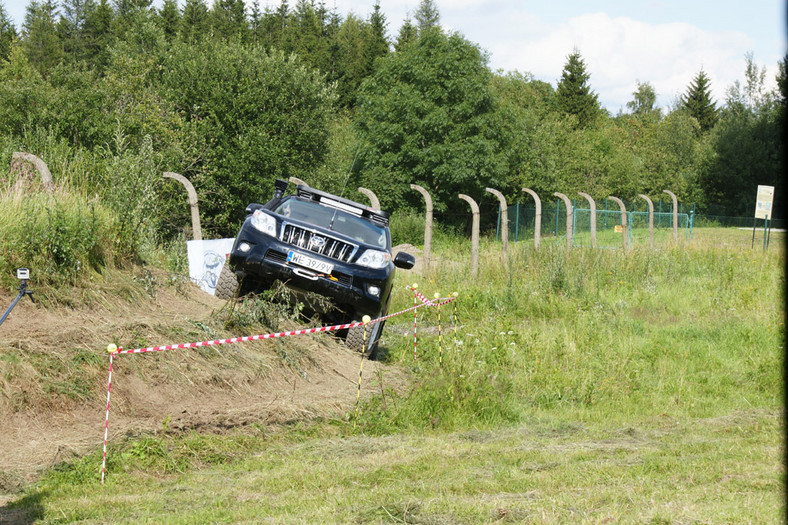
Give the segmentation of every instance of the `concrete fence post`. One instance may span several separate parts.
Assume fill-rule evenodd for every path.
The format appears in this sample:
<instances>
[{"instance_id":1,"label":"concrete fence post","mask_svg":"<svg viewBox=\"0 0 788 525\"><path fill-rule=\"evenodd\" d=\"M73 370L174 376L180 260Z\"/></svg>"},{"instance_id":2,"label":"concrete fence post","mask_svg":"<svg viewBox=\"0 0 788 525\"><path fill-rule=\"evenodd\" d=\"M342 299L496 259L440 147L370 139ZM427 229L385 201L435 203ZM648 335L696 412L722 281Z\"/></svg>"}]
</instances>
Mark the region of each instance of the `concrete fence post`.
<instances>
[{"instance_id":1,"label":"concrete fence post","mask_svg":"<svg viewBox=\"0 0 788 525\"><path fill-rule=\"evenodd\" d=\"M375 193L371 190L363 187L358 187L358 191L367 197L370 201L370 205L373 209L377 210L381 210L381 208L379 200Z\"/></svg>"},{"instance_id":2,"label":"concrete fence post","mask_svg":"<svg viewBox=\"0 0 788 525\"><path fill-rule=\"evenodd\" d=\"M565 204L567 210L566 227L566 245L567 249L572 248L573 242L573 206L571 201L565 194L558 192L554 192L554 196L561 198Z\"/></svg>"},{"instance_id":3,"label":"concrete fence post","mask_svg":"<svg viewBox=\"0 0 788 525\"><path fill-rule=\"evenodd\" d=\"M639 194L637 195L647 201L648 206L649 222L649 232L650 246L653 250L654 246L654 206L653 202L647 195L643 194Z\"/></svg>"},{"instance_id":4,"label":"concrete fence post","mask_svg":"<svg viewBox=\"0 0 788 525\"><path fill-rule=\"evenodd\" d=\"M523 188L521 189L531 195L535 202L535 220L534 243L535 249L539 249L540 244L541 232L541 220L542 216L541 205L541 201L538 195L534 191L529 188Z\"/></svg>"},{"instance_id":5,"label":"concrete fence post","mask_svg":"<svg viewBox=\"0 0 788 525\"><path fill-rule=\"evenodd\" d=\"M188 179L180 174L172 172L164 172L163 177L176 180L184 186L187 192L191 211L192 231L193 240L202 240L201 228L197 194L193 185Z\"/></svg>"},{"instance_id":6,"label":"concrete fence post","mask_svg":"<svg viewBox=\"0 0 788 525\"><path fill-rule=\"evenodd\" d=\"M504 265L508 267L508 206L505 196L499 191L492 188L486 188L486 191L496 196L499 201L501 213L501 229L502 251Z\"/></svg>"},{"instance_id":7,"label":"concrete fence post","mask_svg":"<svg viewBox=\"0 0 788 525\"><path fill-rule=\"evenodd\" d=\"M410 184L410 188L419 192L424 197L426 206L425 227L423 257L423 274L426 275L429 273L431 253L432 223L433 223L433 202L430 195L424 187L414 184Z\"/></svg>"},{"instance_id":8,"label":"concrete fence post","mask_svg":"<svg viewBox=\"0 0 788 525\"><path fill-rule=\"evenodd\" d=\"M589 194L582 192L578 192L580 196L584 197L588 201L590 208L590 224L591 244L592 248L596 248L597 246L596 209L596 205L594 200Z\"/></svg>"},{"instance_id":9,"label":"concrete fence post","mask_svg":"<svg viewBox=\"0 0 788 525\"><path fill-rule=\"evenodd\" d=\"M672 192L668 190L663 190L663 194L664 193L668 194L671 198L673 207L672 208L672 212L673 218L672 222L673 226L673 232L674 242L678 243L678 203L676 195Z\"/></svg>"},{"instance_id":10,"label":"concrete fence post","mask_svg":"<svg viewBox=\"0 0 788 525\"><path fill-rule=\"evenodd\" d=\"M38 172L42 183L47 192L52 193L54 189L54 185L50 170L45 162L35 155L25 152L13 152L12 157L11 170L16 171L20 166L21 162L26 161L32 164Z\"/></svg>"},{"instance_id":11,"label":"concrete fence post","mask_svg":"<svg viewBox=\"0 0 788 525\"><path fill-rule=\"evenodd\" d=\"M629 247L628 238L628 232L627 215L626 208L624 202L620 199L616 197L610 196L609 199L613 201L619 205L621 212L621 222L622 230L623 246L625 251L627 251Z\"/></svg>"},{"instance_id":12,"label":"concrete fence post","mask_svg":"<svg viewBox=\"0 0 788 525\"><path fill-rule=\"evenodd\" d=\"M480 214L478 204L470 197L463 194L459 194L459 198L466 201L470 205L473 215L472 230L471 263L471 277L475 279L478 275L479 241L479 230Z\"/></svg>"}]
</instances>

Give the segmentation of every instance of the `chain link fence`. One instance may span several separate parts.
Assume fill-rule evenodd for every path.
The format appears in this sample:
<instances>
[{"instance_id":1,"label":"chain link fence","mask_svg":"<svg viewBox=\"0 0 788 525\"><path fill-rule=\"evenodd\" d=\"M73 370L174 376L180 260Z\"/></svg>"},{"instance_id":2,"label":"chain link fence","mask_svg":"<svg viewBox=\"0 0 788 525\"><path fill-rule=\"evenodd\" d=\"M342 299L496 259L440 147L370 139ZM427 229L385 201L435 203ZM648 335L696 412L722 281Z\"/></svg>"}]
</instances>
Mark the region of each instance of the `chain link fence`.
<instances>
[{"instance_id":1,"label":"chain link fence","mask_svg":"<svg viewBox=\"0 0 788 525\"><path fill-rule=\"evenodd\" d=\"M693 227L710 227L753 228L764 229L764 221L753 217L737 217L718 215L697 214L695 205L686 206L679 204L677 217L679 236L691 240ZM596 217L597 247L620 247L622 243L621 212L616 204L607 200L598 202ZM565 242L567 209L560 199L542 202L541 233L543 241ZM536 210L534 205L516 204L508 206L509 239L513 242L533 241ZM649 243L649 215L646 201L640 200L627 203L627 235L631 246ZM654 243L658 244L670 241L673 235L673 218L672 203L660 201L654 202ZM573 208L573 246L591 246L591 209L576 206L577 199ZM784 219L772 219L766 226L774 230L785 229ZM500 240L501 216L499 212L496 233Z\"/></svg>"}]
</instances>

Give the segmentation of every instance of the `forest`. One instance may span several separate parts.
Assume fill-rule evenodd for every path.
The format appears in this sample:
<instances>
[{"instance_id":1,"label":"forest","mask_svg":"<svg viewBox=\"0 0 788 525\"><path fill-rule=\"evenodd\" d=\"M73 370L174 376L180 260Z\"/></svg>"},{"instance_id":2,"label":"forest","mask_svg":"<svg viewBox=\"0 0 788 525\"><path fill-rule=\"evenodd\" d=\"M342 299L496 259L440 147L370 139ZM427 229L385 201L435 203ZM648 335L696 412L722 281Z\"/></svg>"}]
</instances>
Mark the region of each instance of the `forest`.
<instances>
[{"instance_id":1,"label":"forest","mask_svg":"<svg viewBox=\"0 0 788 525\"><path fill-rule=\"evenodd\" d=\"M249 202L268 200L274 178L300 177L313 185L358 200L355 188L364 185L377 193L385 210L415 214L423 205L420 196L408 188L411 182L432 190L438 220L452 225L457 192L493 204L484 187L499 188L511 202L524 201L524 185L544 194L586 192L598 199L612 195L631 200L640 192L658 200L667 187L701 212L714 215L750 216L757 184L775 185L780 196L783 153L782 132L786 100L785 57L780 64L776 90L767 89L766 69L748 54L741 81L727 87L725 101L712 100L710 77L701 69L668 111L656 106L656 91L648 81L639 82L626 109L613 116L601 106L580 48L568 55L556 86L534 78L531 73L492 71L482 44L441 28L440 13L432 0L422 0L412 19L387 21L380 1L373 2L366 17L339 13L314 0L283 1L276 7L246 6L243 0L165 0L158 8L149 0L31 0L21 27L15 27L0 0L0 162L9 167L13 151L29 151L49 162L58 183L90 204L98 198L117 218L129 240L144 232L160 242L182 235L188 212L182 189L160 177L165 170L183 174L198 188L205 237L233 236ZM782 203L777 200L775 217L781 217Z\"/></svg>"}]
</instances>

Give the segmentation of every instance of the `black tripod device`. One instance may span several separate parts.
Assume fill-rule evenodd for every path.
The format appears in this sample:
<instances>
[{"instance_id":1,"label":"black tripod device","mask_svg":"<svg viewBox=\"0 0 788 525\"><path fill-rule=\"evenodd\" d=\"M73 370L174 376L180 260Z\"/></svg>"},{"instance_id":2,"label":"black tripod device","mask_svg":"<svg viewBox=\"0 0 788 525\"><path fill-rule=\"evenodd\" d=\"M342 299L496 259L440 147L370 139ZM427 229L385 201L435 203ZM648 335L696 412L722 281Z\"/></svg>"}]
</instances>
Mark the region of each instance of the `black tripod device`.
<instances>
[{"instance_id":1,"label":"black tripod device","mask_svg":"<svg viewBox=\"0 0 788 525\"><path fill-rule=\"evenodd\" d=\"M3 323L11 311L21 298L27 294L35 305L35 301L33 297L33 291L27 289L27 281L29 278L29 270L26 268L21 268L17 270L17 276L20 280L19 293L17 297L13 301L0 320L0 326Z\"/></svg>"}]
</instances>

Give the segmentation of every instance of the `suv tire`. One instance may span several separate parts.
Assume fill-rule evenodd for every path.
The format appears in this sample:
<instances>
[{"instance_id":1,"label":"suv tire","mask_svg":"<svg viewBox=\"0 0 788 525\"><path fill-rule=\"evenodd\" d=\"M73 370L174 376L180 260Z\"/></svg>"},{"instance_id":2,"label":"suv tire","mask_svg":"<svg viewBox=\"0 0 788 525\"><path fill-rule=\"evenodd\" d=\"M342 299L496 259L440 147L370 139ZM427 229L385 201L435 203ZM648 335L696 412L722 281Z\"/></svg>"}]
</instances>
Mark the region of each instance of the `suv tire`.
<instances>
[{"instance_id":1,"label":"suv tire","mask_svg":"<svg viewBox=\"0 0 788 525\"><path fill-rule=\"evenodd\" d=\"M359 351L363 351L364 355L369 359L374 360L377 356L378 346L385 322L384 320L371 326L368 330L366 344L366 348L364 348L364 325L349 329L346 338L345 343L348 348Z\"/></svg>"},{"instance_id":2,"label":"suv tire","mask_svg":"<svg viewBox=\"0 0 788 525\"><path fill-rule=\"evenodd\" d=\"M215 296L220 299L227 300L234 298L238 287L238 282L236 274L232 270L227 262L225 262L220 273L215 291Z\"/></svg>"}]
</instances>

